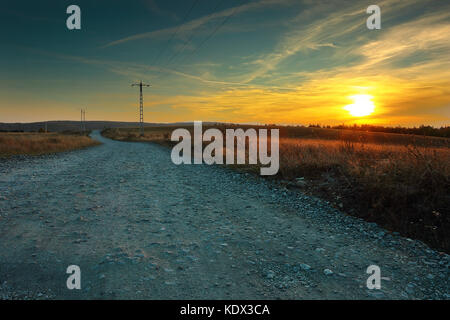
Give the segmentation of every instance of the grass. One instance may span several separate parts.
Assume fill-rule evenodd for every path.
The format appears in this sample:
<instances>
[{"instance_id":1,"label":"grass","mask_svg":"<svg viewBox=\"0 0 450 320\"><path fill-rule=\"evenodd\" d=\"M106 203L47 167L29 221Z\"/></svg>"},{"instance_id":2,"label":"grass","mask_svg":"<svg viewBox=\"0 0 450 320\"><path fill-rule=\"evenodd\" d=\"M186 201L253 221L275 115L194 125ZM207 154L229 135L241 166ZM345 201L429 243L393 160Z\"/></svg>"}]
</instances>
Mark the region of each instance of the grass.
<instances>
[{"instance_id":1,"label":"grass","mask_svg":"<svg viewBox=\"0 0 450 320\"><path fill-rule=\"evenodd\" d=\"M73 133L68 134L56 133L41 133L31 132L29 133L0 133L0 157L5 157L17 155L37 155L60 152L78 149L101 144L87 136Z\"/></svg>"},{"instance_id":2,"label":"grass","mask_svg":"<svg viewBox=\"0 0 450 320\"><path fill-rule=\"evenodd\" d=\"M172 145L170 138L172 130L176 129L177 127L163 126L165 127L157 127L145 128L144 135L140 136L139 129L133 128L112 128L106 129L102 131L102 135L108 138L121 141L146 142L153 142L158 143L164 145Z\"/></svg>"},{"instance_id":3,"label":"grass","mask_svg":"<svg viewBox=\"0 0 450 320\"><path fill-rule=\"evenodd\" d=\"M280 127L280 169L278 174L268 179L277 179L288 188L298 188L307 193L321 197L344 212L377 223L392 232L396 231L407 237L419 239L437 249L450 252L450 164L450 139L399 134L392 134L318 128L294 127ZM134 141L150 141L169 146L175 144L169 140L173 127L146 128L144 136L140 137L137 129L107 129L102 133L107 137L119 140ZM258 173L260 168L256 165L235 165L235 169ZM223 130L230 126L218 125ZM191 126L184 126L191 131ZM244 129L249 126L238 126Z\"/></svg>"},{"instance_id":4,"label":"grass","mask_svg":"<svg viewBox=\"0 0 450 320\"><path fill-rule=\"evenodd\" d=\"M421 147L413 145L387 145L356 143L345 141L302 140L288 138L280 140L280 176L288 180L304 177L309 179L312 192L320 195L341 208L366 220L376 222L392 231L398 231L406 236L423 240L432 246L450 252L450 236L448 232L450 225L450 152L449 148Z\"/></svg>"}]
</instances>

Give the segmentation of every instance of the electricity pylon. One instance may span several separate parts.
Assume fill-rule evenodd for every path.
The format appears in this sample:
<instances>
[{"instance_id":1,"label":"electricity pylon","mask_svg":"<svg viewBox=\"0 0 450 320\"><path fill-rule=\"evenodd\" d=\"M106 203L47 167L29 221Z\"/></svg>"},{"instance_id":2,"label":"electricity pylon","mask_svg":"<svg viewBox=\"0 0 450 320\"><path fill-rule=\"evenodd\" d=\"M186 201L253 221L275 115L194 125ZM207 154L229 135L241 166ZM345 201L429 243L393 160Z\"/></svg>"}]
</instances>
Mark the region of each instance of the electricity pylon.
<instances>
[{"instance_id":1,"label":"electricity pylon","mask_svg":"<svg viewBox=\"0 0 450 320\"><path fill-rule=\"evenodd\" d=\"M139 86L140 90L140 135L143 136L144 134L144 129L143 125L144 121L143 116L143 93L142 88L145 87L150 87L150 85L146 84L145 84L141 81L138 83L134 83L130 86Z\"/></svg>"}]
</instances>

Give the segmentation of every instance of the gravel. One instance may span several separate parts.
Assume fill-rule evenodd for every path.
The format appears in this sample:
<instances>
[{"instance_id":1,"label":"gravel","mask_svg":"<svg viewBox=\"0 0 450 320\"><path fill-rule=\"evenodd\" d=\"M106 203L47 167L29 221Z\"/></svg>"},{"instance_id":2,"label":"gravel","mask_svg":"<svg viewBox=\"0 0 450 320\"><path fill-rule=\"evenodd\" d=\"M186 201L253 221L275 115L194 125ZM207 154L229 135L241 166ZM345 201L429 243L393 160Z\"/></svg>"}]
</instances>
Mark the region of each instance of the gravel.
<instances>
[{"instance_id":1,"label":"gravel","mask_svg":"<svg viewBox=\"0 0 450 320\"><path fill-rule=\"evenodd\" d=\"M104 143L98 147L53 155L33 157L17 157L0 161L0 297L4 299L315 299L449 299L449 256L431 249L419 241L407 239L332 208L327 202L304 194L297 190L289 190L281 184L219 166L195 165L174 165L170 159L170 149L153 144L111 141L94 132L92 136ZM81 290L68 290L65 285L68 275L65 270L72 263L81 267ZM374 264L381 268L381 290L367 290L367 267Z\"/></svg>"}]
</instances>

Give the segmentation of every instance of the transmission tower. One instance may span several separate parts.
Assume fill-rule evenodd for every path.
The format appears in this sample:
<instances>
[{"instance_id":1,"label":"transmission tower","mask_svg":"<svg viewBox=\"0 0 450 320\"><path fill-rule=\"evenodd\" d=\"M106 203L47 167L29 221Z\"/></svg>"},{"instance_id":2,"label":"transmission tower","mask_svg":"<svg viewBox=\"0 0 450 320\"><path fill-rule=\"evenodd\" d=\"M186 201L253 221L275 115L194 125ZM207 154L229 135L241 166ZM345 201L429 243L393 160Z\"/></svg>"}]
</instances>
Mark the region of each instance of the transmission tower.
<instances>
[{"instance_id":1,"label":"transmission tower","mask_svg":"<svg viewBox=\"0 0 450 320\"><path fill-rule=\"evenodd\" d=\"M144 130L143 123L144 125L143 112L143 93L142 88L145 87L150 87L150 85L149 84L145 84L141 81L138 83L134 83L130 86L139 86L140 92L140 135L143 136L144 134Z\"/></svg>"}]
</instances>

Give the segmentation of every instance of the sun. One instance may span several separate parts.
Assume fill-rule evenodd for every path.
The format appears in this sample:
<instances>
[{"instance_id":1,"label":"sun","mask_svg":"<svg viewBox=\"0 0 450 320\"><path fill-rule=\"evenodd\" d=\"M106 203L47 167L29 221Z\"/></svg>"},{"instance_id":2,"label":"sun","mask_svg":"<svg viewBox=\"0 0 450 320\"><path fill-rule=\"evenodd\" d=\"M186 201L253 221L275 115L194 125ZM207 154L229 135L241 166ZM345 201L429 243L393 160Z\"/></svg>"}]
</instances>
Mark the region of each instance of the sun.
<instances>
[{"instance_id":1,"label":"sun","mask_svg":"<svg viewBox=\"0 0 450 320\"><path fill-rule=\"evenodd\" d=\"M360 117L367 116L373 113L375 108L374 102L372 101L373 97L369 95L362 94L360 95L354 95L349 97L355 102L352 104L348 105L343 108L348 111L349 111L350 114L355 117Z\"/></svg>"}]
</instances>

